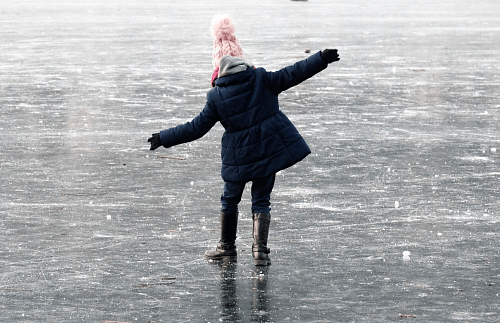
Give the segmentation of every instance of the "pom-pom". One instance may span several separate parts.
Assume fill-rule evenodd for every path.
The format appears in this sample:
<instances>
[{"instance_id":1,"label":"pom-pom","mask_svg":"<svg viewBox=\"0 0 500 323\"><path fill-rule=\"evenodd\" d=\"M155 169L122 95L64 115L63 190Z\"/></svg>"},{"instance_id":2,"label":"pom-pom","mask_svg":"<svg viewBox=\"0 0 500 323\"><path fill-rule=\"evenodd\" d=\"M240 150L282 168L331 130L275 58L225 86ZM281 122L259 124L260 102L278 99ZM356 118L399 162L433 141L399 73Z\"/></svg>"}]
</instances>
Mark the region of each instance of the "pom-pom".
<instances>
[{"instance_id":1,"label":"pom-pom","mask_svg":"<svg viewBox=\"0 0 500 323\"><path fill-rule=\"evenodd\" d=\"M229 16L225 15L217 15L212 19L211 26L211 32L213 37L218 38L226 39L233 35L234 35L235 30L235 26L232 20Z\"/></svg>"}]
</instances>

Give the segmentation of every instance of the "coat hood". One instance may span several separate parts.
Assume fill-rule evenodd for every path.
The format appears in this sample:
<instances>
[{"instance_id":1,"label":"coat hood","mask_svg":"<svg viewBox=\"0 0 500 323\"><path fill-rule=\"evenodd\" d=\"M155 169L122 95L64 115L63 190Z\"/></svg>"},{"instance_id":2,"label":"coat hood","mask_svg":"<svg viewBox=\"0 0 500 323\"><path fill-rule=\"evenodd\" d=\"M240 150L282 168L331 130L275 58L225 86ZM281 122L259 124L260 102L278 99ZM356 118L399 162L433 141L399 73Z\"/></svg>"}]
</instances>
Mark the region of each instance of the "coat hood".
<instances>
[{"instance_id":1,"label":"coat hood","mask_svg":"<svg viewBox=\"0 0 500 323\"><path fill-rule=\"evenodd\" d=\"M227 55L221 58L220 61L219 74L219 78L226 76L231 75L245 71L246 71L248 67L252 67L254 65L241 58Z\"/></svg>"}]
</instances>

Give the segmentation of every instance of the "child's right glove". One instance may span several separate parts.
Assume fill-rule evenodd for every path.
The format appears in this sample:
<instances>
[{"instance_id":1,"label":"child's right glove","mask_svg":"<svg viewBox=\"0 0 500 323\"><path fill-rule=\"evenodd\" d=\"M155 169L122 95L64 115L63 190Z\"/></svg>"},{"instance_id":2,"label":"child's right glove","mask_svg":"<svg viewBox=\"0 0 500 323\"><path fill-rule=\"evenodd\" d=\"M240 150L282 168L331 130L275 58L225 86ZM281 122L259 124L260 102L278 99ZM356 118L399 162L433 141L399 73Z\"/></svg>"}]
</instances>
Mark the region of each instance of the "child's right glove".
<instances>
[{"instance_id":1,"label":"child's right glove","mask_svg":"<svg viewBox=\"0 0 500 323\"><path fill-rule=\"evenodd\" d=\"M151 144L150 150L154 150L161 146L162 144L160 138L160 134L158 133L154 133L148 140Z\"/></svg>"},{"instance_id":2,"label":"child's right glove","mask_svg":"<svg viewBox=\"0 0 500 323\"><path fill-rule=\"evenodd\" d=\"M326 49L321 52L321 55L324 61L329 64L336 61L340 60L337 49Z\"/></svg>"}]
</instances>

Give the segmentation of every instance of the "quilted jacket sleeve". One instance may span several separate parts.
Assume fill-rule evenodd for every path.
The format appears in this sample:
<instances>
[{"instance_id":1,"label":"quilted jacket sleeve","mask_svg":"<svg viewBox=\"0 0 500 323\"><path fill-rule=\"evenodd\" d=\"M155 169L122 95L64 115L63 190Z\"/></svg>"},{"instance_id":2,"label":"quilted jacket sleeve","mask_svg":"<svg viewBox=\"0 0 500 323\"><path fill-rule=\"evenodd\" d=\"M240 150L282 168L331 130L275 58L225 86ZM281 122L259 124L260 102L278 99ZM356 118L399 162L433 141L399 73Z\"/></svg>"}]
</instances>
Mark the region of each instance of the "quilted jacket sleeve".
<instances>
[{"instance_id":1,"label":"quilted jacket sleeve","mask_svg":"<svg viewBox=\"0 0 500 323\"><path fill-rule=\"evenodd\" d=\"M307 58L292 65L275 72L267 72L265 82L267 87L277 94L278 94L302 82L318 73L326 68L328 65L322 58L320 52L317 53Z\"/></svg>"},{"instance_id":2,"label":"quilted jacket sleeve","mask_svg":"<svg viewBox=\"0 0 500 323\"><path fill-rule=\"evenodd\" d=\"M163 146L167 148L184 143L196 140L202 137L220 120L215 107L208 101L199 115L191 121L173 128L167 129L160 132L160 139Z\"/></svg>"}]
</instances>

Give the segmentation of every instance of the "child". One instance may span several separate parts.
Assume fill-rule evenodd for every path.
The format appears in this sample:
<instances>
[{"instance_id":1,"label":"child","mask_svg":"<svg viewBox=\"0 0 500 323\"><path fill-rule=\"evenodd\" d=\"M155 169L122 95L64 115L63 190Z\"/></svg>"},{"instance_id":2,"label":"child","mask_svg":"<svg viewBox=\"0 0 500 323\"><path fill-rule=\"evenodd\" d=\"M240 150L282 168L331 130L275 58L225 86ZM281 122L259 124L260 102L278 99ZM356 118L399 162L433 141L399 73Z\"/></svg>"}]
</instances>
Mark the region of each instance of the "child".
<instances>
[{"instance_id":1,"label":"child","mask_svg":"<svg viewBox=\"0 0 500 323\"><path fill-rule=\"evenodd\" d=\"M225 183L221 201L221 238L215 250L207 251L204 257L215 260L225 259L236 260L237 252L235 244L237 228L238 206L246 183L251 181L253 225L253 237L252 254L257 266L265 266L270 264L269 249L267 245L270 220L270 195L274 185L276 173L299 162L310 153L309 147L288 118L278 108L278 94L300 83L326 68L328 64L339 60L337 50L327 49L276 72L268 72L262 68L256 68L243 58L243 53L234 35L234 26L230 18L225 18L212 22L212 30L215 37L213 61L215 70L212 79L213 89L208 92L206 105L199 115L188 123L153 134L149 140L152 150L162 146L166 148L198 139L207 133L218 121L226 128L222 140L222 167L221 174Z\"/></svg>"}]
</instances>

